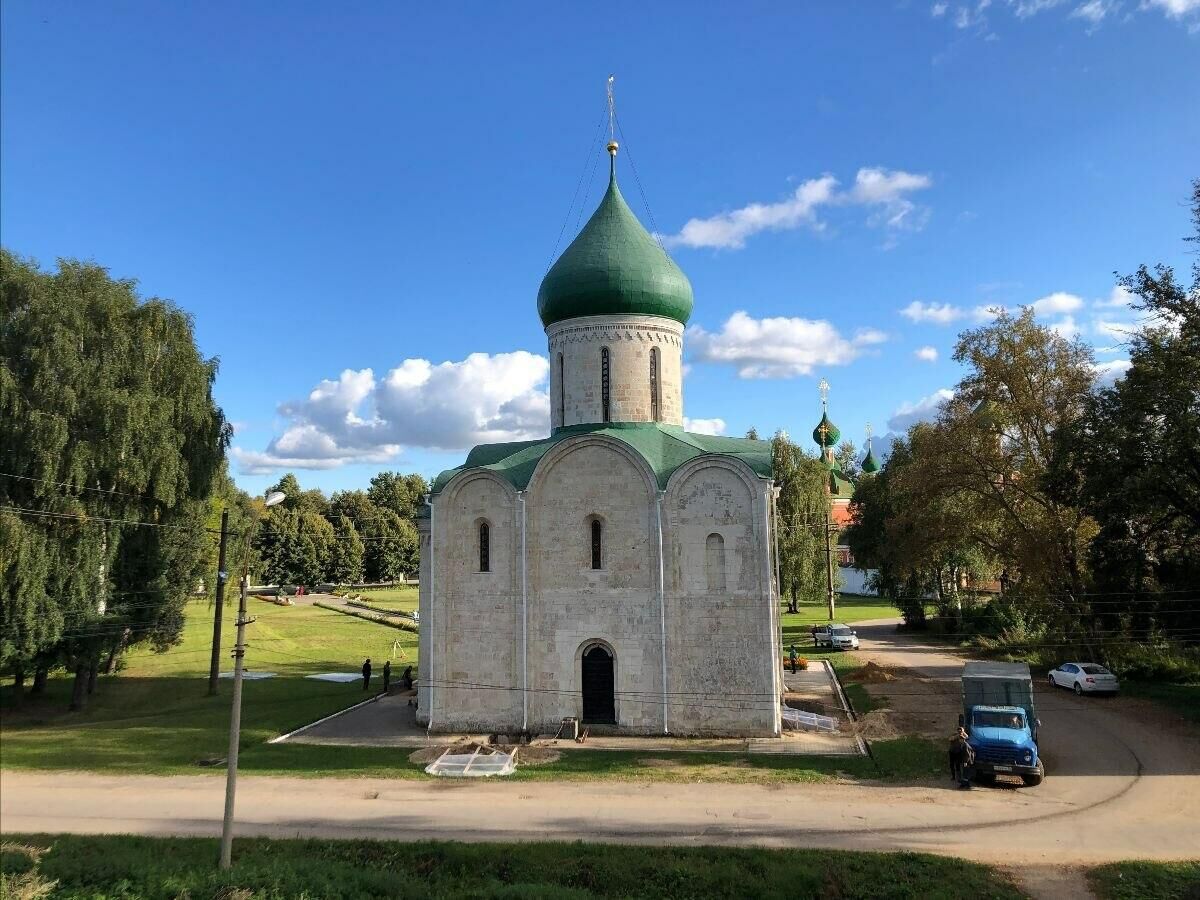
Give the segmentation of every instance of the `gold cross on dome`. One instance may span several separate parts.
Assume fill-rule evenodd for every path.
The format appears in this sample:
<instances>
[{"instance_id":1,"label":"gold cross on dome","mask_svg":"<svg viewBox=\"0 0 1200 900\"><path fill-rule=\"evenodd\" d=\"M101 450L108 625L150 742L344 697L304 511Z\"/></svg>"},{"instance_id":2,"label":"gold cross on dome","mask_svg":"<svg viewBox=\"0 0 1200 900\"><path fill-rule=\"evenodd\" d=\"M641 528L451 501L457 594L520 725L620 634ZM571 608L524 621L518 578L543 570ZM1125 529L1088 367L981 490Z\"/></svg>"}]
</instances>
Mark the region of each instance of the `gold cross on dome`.
<instances>
[{"instance_id":1,"label":"gold cross on dome","mask_svg":"<svg viewBox=\"0 0 1200 900\"><path fill-rule=\"evenodd\" d=\"M823 407L826 405L828 395L830 387L827 381L823 377L818 385Z\"/></svg>"},{"instance_id":2,"label":"gold cross on dome","mask_svg":"<svg viewBox=\"0 0 1200 900\"><path fill-rule=\"evenodd\" d=\"M825 422L821 422L817 429L821 435L823 439L828 435L829 430L829 426Z\"/></svg>"},{"instance_id":3,"label":"gold cross on dome","mask_svg":"<svg viewBox=\"0 0 1200 900\"><path fill-rule=\"evenodd\" d=\"M873 434L871 422L867 422L865 428L868 444L870 444Z\"/></svg>"}]
</instances>

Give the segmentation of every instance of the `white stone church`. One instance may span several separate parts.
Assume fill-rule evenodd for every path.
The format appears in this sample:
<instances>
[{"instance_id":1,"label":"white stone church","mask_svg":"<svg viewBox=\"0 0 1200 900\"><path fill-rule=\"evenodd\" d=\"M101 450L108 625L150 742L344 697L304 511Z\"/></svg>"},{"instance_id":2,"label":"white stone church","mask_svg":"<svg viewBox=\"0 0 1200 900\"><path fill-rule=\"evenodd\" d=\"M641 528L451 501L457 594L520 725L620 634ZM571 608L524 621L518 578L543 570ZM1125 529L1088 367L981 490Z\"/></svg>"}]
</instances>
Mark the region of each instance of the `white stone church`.
<instances>
[{"instance_id":1,"label":"white stone church","mask_svg":"<svg viewBox=\"0 0 1200 900\"><path fill-rule=\"evenodd\" d=\"M779 606L773 597L770 442L692 434L683 429L681 342L694 303L689 280L634 216L619 191L615 174L617 146L612 142L610 184L599 207L540 284L537 307L548 338L552 432L542 440L476 446L463 464L436 478L421 526L419 722L434 731L555 732L565 716L618 734L777 735L780 729L781 649Z\"/></svg>"}]
</instances>

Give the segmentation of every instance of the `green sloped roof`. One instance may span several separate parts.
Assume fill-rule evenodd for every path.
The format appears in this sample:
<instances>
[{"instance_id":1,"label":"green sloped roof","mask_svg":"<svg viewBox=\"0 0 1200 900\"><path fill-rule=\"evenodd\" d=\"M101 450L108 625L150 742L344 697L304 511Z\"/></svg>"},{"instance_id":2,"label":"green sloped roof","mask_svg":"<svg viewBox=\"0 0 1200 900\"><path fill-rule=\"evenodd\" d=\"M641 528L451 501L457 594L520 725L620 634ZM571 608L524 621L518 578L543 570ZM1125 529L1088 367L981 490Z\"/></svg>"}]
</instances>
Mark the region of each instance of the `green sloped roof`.
<instances>
[{"instance_id":1,"label":"green sloped roof","mask_svg":"<svg viewBox=\"0 0 1200 900\"><path fill-rule=\"evenodd\" d=\"M608 188L600 204L579 234L558 259L543 279L538 294L538 311L544 326L581 316L633 314L662 316L686 324L694 306L691 284L682 271L640 223L621 195L616 181L614 156Z\"/></svg>"},{"instance_id":2,"label":"green sloped roof","mask_svg":"<svg viewBox=\"0 0 1200 900\"><path fill-rule=\"evenodd\" d=\"M843 473L841 469L835 466L829 469L829 473L828 477L831 496L837 498L851 498L854 492L855 487L854 483Z\"/></svg>"},{"instance_id":3,"label":"green sloped roof","mask_svg":"<svg viewBox=\"0 0 1200 900\"><path fill-rule=\"evenodd\" d=\"M546 439L530 441L480 445L472 449L463 465L442 472L435 480L431 491L439 493L455 475L465 470L482 469L494 472L518 490L526 488L539 461L555 444L572 437L587 434L605 435L621 441L645 459L655 474L659 489L665 489L670 476L687 461L701 455L725 455L741 459L759 476L769 478L771 474L771 445L769 441L688 433L680 427L653 423L607 423L570 426L557 429Z\"/></svg>"}]
</instances>

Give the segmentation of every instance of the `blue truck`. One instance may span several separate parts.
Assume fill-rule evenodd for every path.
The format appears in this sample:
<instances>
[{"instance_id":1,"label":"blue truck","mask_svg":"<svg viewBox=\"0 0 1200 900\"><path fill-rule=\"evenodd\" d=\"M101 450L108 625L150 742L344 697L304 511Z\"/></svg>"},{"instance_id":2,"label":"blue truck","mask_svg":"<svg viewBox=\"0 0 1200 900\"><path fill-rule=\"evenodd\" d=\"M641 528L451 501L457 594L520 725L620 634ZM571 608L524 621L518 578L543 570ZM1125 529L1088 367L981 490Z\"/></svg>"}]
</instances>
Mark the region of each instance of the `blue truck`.
<instances>
[{"instance_id":1,"label":"blue truck","mask_svg":"<svg viewBox=\"0 0 1200 900\"><path fill-rule=\"evenodd\" d=\"M999 775L1020 777L1026 786L1037 786L1044 779L1044 767L1038 751L1038 721L1033 698L1033 685L1028 665L1023 663L978 662L965 663L962 675L963 712L959 724L966 728L969 742L975 754L974 772L977 779L987 782Z\"/></svg>"}]
</instances>

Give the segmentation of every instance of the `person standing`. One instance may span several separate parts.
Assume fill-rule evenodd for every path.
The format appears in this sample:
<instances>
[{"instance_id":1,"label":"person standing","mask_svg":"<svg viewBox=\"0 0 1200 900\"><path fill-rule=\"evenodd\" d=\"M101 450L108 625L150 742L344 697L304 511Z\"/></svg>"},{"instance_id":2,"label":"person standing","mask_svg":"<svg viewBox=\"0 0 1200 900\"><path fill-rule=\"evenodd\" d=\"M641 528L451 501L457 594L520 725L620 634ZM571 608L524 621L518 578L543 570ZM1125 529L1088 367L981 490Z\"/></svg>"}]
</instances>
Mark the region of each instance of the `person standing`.
<instances>
[{"instance_id":1,"label":"person standing","mask_svg":"<svg viewBox=\"0 0 1200 900\"><path fill-rule=\"evenodd\" d=\"M364 663L362 668L363 686L364 691L368 691L372 670L370 658L367 658Z\"/></svg>"},{"instance_id":2,"label":"person standing","mask_svg":"<svg viewBox=\"0 0 1200 900\"><path fill-rule=\"evenodd\" d=\"M796 647L793 643L790 647L789 658L790 668L793 675L797 673L797 652Z\"/></svg>"},{"instance_id":3,"label":"person standing","mask_svg":"<svg viewBox=\"0 0 1200 900\"><path fill-rule=\"evenodd\" d=\"M408 665L402 674L402 682L406 691L411 690L413 686L412 669L411 665Z\"/></svg>"},{"instance_id":4,"label":"person standing","mask_svg":"<svg viewBox=\"0 0 1200 900\"><path fill-rule=\"evenodd\" d=\"M383 691L386 695L389 689L391 674L391 665L390 660L386 660L382 673L383 677Z\"/></svg>"},{"instance_id":5,"label":"person standing","mask_svg":"<svg viewBox=\"0 0 1200 900\"><path fill-rule=\"evenodd\" d=\"M959 727L957 733L951 737L949 749L949 758L951 778L955 781L960 789L970 789L971 786L967 771L974 761L974 752L968 741L968 735L964 728Z\"/></svg>"}]
</instances>

